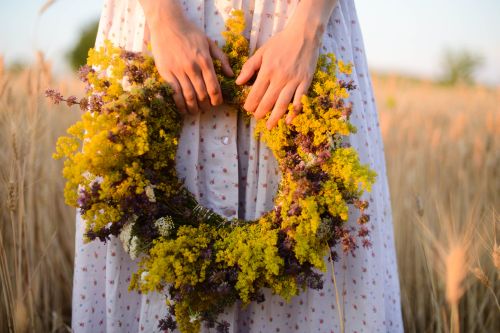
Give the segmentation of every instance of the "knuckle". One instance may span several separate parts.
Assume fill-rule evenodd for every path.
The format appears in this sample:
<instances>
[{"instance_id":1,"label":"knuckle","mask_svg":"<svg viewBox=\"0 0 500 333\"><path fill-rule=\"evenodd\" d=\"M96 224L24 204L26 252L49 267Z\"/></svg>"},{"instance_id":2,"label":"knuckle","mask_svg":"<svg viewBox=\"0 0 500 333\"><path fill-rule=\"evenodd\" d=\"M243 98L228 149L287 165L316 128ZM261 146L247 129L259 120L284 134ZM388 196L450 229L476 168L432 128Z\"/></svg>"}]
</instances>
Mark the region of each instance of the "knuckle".
<instances>
[{"instance_id":1,"label":"knuckle","mask_svg":"<svg viewBox=\"0 0 500 333\"><path fill-rule=\"evenodd\" d=\"M175 102L177 109L181 112L185 111L186 110L186 106L183 100L181 99L177 99Z\"/></svg>"},{"instance_id":2,"label":"knuckle","mask_svg":"<svg viewBox=\"0 0 500 333\"><path fill-rule=\"evenodd\" d=\"M282 72L279 79L280 79L281 83L284 84L291 82L296 82L296 77L293 73L289 72Z\"/></svg>"},{"instance_id":3,"label":"knuckle","mask_svg":"<svg viewBox=\"0 0 500 333\"><path fill-rule=\"evenodd\" d=\"M204 52L203 52L201 48L198 47L193 50L195 57L200 58L198 57L203 57ZM208 41L207 42L208 44Z\"/></svg>"},{"instance_id":4,"label":"knuckle","mask_svg":"<svg viewBox=\"0 0 500 333\"><path fill-rule=\"evenodd\" d=\"M287 109L288 105L289 104L283 103L279 103L275 105L275 110L281 113L283 111Z\"/></svg>"},{"instance_id":5,"label":"knuckle","mask_svg":"<svg viewBox=\"0 0 500 333\"><path fill-rule=\"evenodd\" d=\"M255 108L252 104L245 104L243 107L245 111L250 112L254 112Z\"/></svg>"},{"instance_id":6,"label":"knuckle","mask_svg":"<svg viewBox=\"0 0 500 333\"><path fill-rule=\"evenodd\" d=\"M179 107L183 105L184 103L184 102L180 95L174 95L173 97L175 104Z\"/></svg>"},{"instance_id":7,"label":"knuckle","mask_svg":"<svg viewBox=\"0 0 500 333\"><path fill-rule=\"evenodd\" d=\"M186 71L191 74L196 73L197 68L197 64L196 61L192 60L189 60L185 65Z\"/></svg>"},{"instance_id":8,"label":"knuckle","mask_svg":"<svg viewBox=\"0 0 500 333\"><path fill-rule=\"evenodd\" d=\"M170 84L170 86L174 95L176 95L176 96L181 94L181 90L179 86L179 85L174 84Z\"/></svg>"},{"instance_id":9,"label":"knuckle","mask_svg":"<svg viewBox=\"0 0 500 333\"><path fill-rule=\"evenodd\" d=\"M219 93L219 88L217 87L211 86L213 87L208 88L208 91L209 95L213 95L212 96L220 94Z\"/></svg>"},{"instance_id":10,"label":"knuckle","mask_svg":"<svg viewBox=\"0 0 500 333\"><path fill-rule=\"evenodd\" d=\"M201 96L199 98L200 102L205 102L209 100L209 97L207 93L206 92L199 95Z\"/></svg>"},{"instance_id":11,"label":"knuckle","mask_svg":"<svg viewBox=\"0 0 500 333\"><path fill-rule=\"evenodd\" d=\"M185 93L184 94L184 99L188 102L194 102L195 100L195 95L190 91Z\"/></svg>"},{"instance_id":12,"label":"knuckle","mask_svg":"<svg viewBox=\"0 0 500 333\"><path fill-rule=\"evenodd\" d=\"M200 54L198 57L198 61L202 68L209 68L211 63L208 58L204 54Z\"/></svg>"}]
</instances>

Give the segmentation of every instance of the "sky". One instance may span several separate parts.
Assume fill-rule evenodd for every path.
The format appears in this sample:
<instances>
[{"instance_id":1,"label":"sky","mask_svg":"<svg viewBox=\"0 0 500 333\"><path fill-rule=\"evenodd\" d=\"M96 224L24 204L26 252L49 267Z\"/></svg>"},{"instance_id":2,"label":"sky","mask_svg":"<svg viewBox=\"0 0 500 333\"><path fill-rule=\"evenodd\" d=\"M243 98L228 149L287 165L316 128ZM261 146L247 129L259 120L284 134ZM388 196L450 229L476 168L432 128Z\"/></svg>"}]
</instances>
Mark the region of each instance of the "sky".
<instances>
[{"instance_id":1,"label":"sky","mask_svg":"<svg viewBox=\"0 0 500 333\"><path fill-rule=\"evenodd\" d=\"M439 77L442 58L445 50L468 50L483 57L483 67L477 72L479 81L490 84L500 85L500 18L500 0L356 0L355 2L364 40L369 65L374 71L395 72L427 78ZM38 11L48 0L0 0L0 52L6 60L7 64L17 61L26 62L33 61L36 50L41 50L53 63L56 71L61 73L69 71L64 56L74 43L83 28L99 17L103 0L56 0L41 16Z\"/></svg>"}]
</instances>

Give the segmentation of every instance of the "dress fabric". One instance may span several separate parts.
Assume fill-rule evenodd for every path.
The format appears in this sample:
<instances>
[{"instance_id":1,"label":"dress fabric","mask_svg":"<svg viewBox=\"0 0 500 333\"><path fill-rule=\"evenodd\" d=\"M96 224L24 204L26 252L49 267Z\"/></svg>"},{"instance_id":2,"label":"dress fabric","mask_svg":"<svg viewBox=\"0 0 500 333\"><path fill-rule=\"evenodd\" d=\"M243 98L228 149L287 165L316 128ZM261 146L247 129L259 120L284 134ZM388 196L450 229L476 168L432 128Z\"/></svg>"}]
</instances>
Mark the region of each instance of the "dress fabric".
<instances>
[{"instance_id":1,"label":"dress fabric","mask_svg":"<svg viewBox=\"0 0 500 333\"><path fill-rule=\"evenodd\" d=\"M361 163L368 163L378 174L377 182L363 198L370 201L369 207L372 248L358 247L355 257L341 254L339 261L334 264L340 303L345 317L345 332L403 332L400 304L400 293L393 233L393 227L383 145L360 29L353 0L339 0L325 30L320 53L334 52L338 58L354 64L352 78L357 86L350 97L354 107L351 120L359 131L350 138L351 145L359 151ZM194 115L186 114L176 157L178 174L202 204L227 217L256 218L272 208L280 177L275 158L265 145L253 139L254 119L247 125L234 109L224 104ZM83 245L83 222L77 210L76 218L77 230L74 274L72 327L75 332L158 332L158 320L167 314L163 296L156 293L142 294L128 290L129 278L138 263L129 258L116 237L105 243L96 241ZM252 303L244 310L238 303L227 309L218 319L228 320L232 333L305 332L340 332L339 315L331 274L331 264L327 263L328 271L324 276L324 290L309 290L287 302L265 289L266 302ZM250 40L250 52L261 46L269 37L283 29L296 7L299 0L183 0L182 5L187 17L205 30L208 36L223 44L221 32L232 8L244 9L247 25L245 34ZM95 46L101 45L106 38L132 51L144 51L149 37L143 11L137 0L105 0ZM353 211L347 224L356 225L357 212ZM202 332L215 332L215 329L207 329L202 324Z\"/></svg>"}]
</instances>

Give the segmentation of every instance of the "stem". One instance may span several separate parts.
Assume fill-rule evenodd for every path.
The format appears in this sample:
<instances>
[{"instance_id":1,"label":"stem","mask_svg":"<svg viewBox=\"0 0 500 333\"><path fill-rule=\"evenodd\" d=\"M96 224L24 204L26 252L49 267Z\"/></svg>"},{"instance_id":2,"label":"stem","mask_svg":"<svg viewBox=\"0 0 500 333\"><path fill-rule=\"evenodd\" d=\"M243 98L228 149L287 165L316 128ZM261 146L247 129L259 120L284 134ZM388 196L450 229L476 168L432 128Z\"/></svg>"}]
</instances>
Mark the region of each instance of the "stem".
<instances>
[{"instance_id":1,"label":"stem","mask_svg":"<svg viewBox=\"0 0 500 333\"><path fill-rule=\"evenodd\" d=\"M332 280L334 285L335 291L335 295L340 322L340 327L341 333L345 332L344 322L343 313L342 309L340 305L339 295L336 280L334 266L333 260L331 256L331 251L330 247L327 242L327 246L331 265L332 271Z\"/></svg>"},{"instance_id":2,"label":"stem","mask_svg":"<svg viewBox=\"0 0 500 333\"><path fill-rule=\"evenodd\" d=\"M450 333L459 333L460 331L459 317L458 302L453 302L455 303L451 304L451 309L450 328Z\"/></svg>"}]
</instances>

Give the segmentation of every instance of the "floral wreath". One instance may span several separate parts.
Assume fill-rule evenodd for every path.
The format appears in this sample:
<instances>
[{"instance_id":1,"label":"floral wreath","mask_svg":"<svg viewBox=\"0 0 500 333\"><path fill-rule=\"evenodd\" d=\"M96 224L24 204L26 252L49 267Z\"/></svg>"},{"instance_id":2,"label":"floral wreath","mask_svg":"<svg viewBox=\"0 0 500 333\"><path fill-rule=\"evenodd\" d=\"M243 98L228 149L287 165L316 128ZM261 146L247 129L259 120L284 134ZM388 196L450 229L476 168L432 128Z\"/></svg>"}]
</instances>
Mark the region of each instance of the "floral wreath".
<instances>
[{"instance_id":1,"label":"floral wreath","mask_svg":"<svg viewBox=\"0 0 500 333\"><path fill-rule=\"evenodd\" d=\"M253 221L226 218L199 204L176 175L175 158L183 120L172 99L172 90L160 76L150 55L127 51L106 40L103 47L90 50L87 63L80 71L80 79L86 83L86 97L79 100L73 96L66 98L50 88L46 94L56 103L78 104L84 112L80 120L68 129L69 136L59 137L54 158L65 158L63 174L66 179L65 196L67 204L79 208L86 225L85 240L108 240L111 235L118 236L132 259L139 257L138 268L132 275L129 289L146 293L156 291L165 294L168 313L159 323L159 328L166 331L178 328L183 332L198 332L202 321L209 327L216 327L218 332L228 332L229 322L216 320L224 309L239 300L245 308L251 301L264 302L263 288L268 288L288 301L305 288L323 289L322 273L328 270L323 259L328 253L330 263L338 259L333 247L340 244L344 252L352 252L358 247L357 237L364 247L370 247L367 208L369 202L359 199L365 190L369 191L377 174L367 166L360 163L357 151L346 142L346 138L357 130L349 121L353 104L345 102L355 84L337 79L337 71L349 76L352 69L332 54L320 55L315 73L307 95L302 96L303 109L288 126L282 118L272 130L266 130L265 123L269 116L257 121L254 137L264 141L277 159L282 176L272 210ZM236 78L248 56L248 40L242 35L245 25L243 11L234 10L226 23L226 30L222 34L226 41L223 47ZM220 60L213 60L225 102L233 105L249 119L242 106L250 86L236 86L234 78L223 77ZM349 204L360 210L357 228L346 228ZM292 103L287 111L294 112Z\"/></svg>"}]
</instances>

